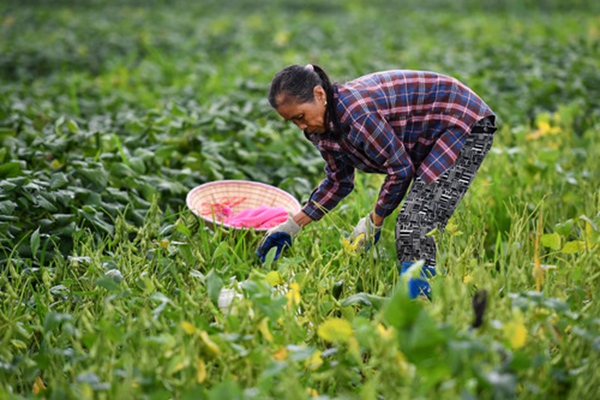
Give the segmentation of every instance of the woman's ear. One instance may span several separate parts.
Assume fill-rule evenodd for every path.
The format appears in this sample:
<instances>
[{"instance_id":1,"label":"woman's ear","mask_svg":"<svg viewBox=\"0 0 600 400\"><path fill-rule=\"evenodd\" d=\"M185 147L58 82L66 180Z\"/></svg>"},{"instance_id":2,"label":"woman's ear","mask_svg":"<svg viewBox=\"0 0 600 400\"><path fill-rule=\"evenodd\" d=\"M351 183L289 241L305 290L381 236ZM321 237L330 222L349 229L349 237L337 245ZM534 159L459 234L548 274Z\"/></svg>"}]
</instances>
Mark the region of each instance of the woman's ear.
<instances>
[{"instance_id":1,"label":"woman's ear","mask_svg":"<svg viewBox=\"0 0 600 400\"><path fill-rule=\"evenodd\" d=\"M314 87L313 92L314 98L317 103L322 103L326 102L327 97L325 91L322 86L318 85Z\"/></svg>"}]
</instances>

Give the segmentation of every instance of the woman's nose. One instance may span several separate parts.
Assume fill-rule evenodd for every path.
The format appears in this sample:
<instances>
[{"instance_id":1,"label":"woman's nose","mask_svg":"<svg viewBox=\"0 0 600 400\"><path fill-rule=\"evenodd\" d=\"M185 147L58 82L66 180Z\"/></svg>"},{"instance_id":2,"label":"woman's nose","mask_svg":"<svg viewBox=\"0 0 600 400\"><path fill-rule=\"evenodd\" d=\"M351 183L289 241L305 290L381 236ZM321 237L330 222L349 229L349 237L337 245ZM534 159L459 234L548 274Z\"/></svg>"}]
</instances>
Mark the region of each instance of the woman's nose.
<instances>
[{"instance_id":1,"label":"woman's nose","mask_svg":"<svg viewBox=\"0 0 600 400\"><path fill-rule=\"evenodd\" d=\"M304 130L308 127L307 124L298 122L296 125L302 130Z\"/></svg>"}]
</instances>

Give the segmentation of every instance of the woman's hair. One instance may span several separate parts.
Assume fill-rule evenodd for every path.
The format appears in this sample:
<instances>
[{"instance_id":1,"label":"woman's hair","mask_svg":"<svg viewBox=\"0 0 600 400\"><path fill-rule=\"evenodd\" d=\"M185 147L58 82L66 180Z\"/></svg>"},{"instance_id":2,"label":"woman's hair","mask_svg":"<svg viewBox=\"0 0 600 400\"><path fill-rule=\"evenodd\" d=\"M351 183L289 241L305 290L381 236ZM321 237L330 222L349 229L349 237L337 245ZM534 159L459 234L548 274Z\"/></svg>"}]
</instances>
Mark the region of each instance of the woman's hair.
<instances>
[{"instance_id":1,"label":"woman's hair","mask_svg":"<svg viewBox=\"0 0 600 400\"><path fill-rule=\"evenodd\" d=\"M307 66L293 65L286 67L277 73L271 82L268 99L271 106L276 109L283 104L294 102L300 103L311 102L314 100L314 87L320 86L325 90L327 103L325 121L332 121L337 132L339 124L335 110L334 95L333 86L327 74L321 67L309 63ZM276 102L280 99L280 103Z\"/></svg>"}]
</instances>

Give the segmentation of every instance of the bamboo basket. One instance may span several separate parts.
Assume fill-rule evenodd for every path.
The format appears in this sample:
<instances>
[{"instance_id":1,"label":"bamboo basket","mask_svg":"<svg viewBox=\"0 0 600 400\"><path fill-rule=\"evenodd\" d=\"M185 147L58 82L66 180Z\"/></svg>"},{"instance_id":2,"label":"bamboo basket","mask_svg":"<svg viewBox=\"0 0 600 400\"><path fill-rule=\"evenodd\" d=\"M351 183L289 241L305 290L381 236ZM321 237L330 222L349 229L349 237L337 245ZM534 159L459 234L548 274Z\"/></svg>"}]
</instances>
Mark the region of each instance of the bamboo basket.
<instances>
[{"instance_id":1,"label":"bamboo basket","mask_svg":"<svg viewBox=\"0 0 600 400\"><path fill-rule=\"evenodd\" d=\"M276 207L280 206L287 210L292 216L301 210L301 204L289 193L276 187L263 183L239 180L222 180L203 184L192 189L186 196L186 203L191 212L202 219L213 230L217 225L232 230L250 229L257 231L265 231L269 228L243 228L230 225L222 221L221 206L227 206L235 214L247 209L257 208L261 206Z\"/></svg>"}]
</instances>

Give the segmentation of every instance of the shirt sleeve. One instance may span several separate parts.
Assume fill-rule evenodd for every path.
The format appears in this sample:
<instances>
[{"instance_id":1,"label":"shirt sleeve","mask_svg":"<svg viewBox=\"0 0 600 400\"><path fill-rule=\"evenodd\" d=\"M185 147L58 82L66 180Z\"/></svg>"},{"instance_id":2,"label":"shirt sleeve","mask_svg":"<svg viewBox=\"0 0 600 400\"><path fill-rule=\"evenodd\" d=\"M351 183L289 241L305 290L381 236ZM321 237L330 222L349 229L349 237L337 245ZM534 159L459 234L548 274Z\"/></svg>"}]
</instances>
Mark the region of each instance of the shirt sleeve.
<instances>
[{"instance_id":1,"label":"shirt sleeve","mask_svg":"<svg viewBox=\"0 0 600 400\"><path fill-rule=\"evenodd\" d=\"M325 214L331 210L344 198L353 190L355 173L354 167L344 162L340 161L340 157L336 157L338 152L332 151L320 150L322 156L326 163L325 170L325 177L313 192L303 210L312 220L320 220Z\"/></svg>"},{"instance_id":2,"label":"shirt sleeve","mask_svg":"<svg viewBox=\"0 0 600 400\"><path fill-rule=\"evenodd\" d=\"M376 113L368 113L356 119L352 125L352 130L349 138L354 146L362 150L364 154L386 177L381 187L375 209L375 213L382 217L387 217L398 207L405 195L414 176L414 166L403 144L385 118Z\"/></svg>"}]
</instances>

